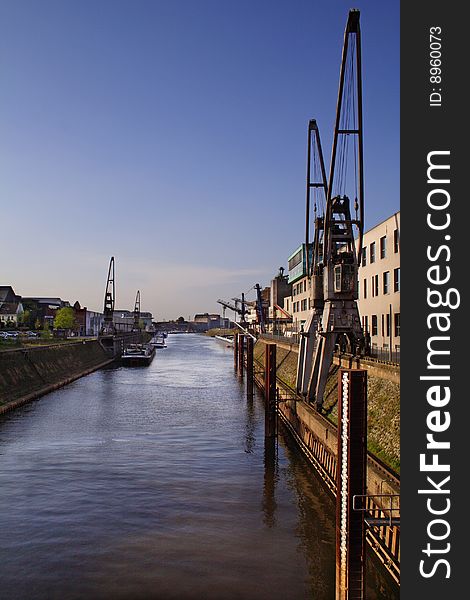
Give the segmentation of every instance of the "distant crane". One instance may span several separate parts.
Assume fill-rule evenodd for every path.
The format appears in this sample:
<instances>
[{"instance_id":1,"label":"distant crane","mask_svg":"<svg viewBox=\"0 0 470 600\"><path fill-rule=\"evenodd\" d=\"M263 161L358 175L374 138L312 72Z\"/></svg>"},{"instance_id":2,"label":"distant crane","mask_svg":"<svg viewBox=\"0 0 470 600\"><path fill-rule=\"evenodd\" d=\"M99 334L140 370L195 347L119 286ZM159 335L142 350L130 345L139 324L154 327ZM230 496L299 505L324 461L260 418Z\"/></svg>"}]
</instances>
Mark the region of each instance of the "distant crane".
<instances>
[{"instance_id":1,"label":"distant crane","mask_svg":"<svg viewBox=\"0 0 470 600\"><path fill-rule=\"evenodd\" d=\"M133 329L136 331L140 331L140 306L141 308L140 299L140 290L138 290L136 296L136 297L133 316L134 318Z\"/></svg>"},{"instance_id":2,"label":"distant crane","mask_svg":"<svg viewBox=\"0 0 470 600\"><path fill-rule=\"evenodd\" d=\"M358 257L361 253L363 230L364 196L363 165L362 86L360 29L359 24L359 10L350 10L344 36L334 135L327 192L326 206L323 223L319 222L317 249L319 253L316 258L314 250L312 278L313 298L314 304L316 291L315 268L323 283L323 310L319 320L320 302L311 315L307 321L304 336L311 342L314 335L314 344L304 344L303 355L299 360L297 387L320 410L323 403L324 392L336 342L340 336L349 340L352 353L365 343L357 306ZM345 191L354 187L355 219L351 215L350 200ZM354 227L358 232L358 251L354 237ZM354 169L348 174L347 167L352 161ZM309 234L307 213L307 238ZM318 327L314 322L317 317Z\"/></svg>"},{"instance_id":3,"label":"distant crane","mask_svg":"<svg viewBox=\"0 0 470 600\"><path fill-rule=\"evenodd\" d=\"M106 285L104 303L104 308L103 312L104 316L104 321L101 333L107 335L112 335L115 333L115 329L113 321L113 316L115 305L115 277L114 256L112 256L110 260Z\"/></svg>"},{"instance_id":4,"label":"distant crane","mask_svg":"<svg viewBox=\"0 0 470 600\"><path fill-rule=\"evenodd\" d=\"M236 303L234 304L230 302L219 299L218 298L217 303L221 304L224 308L228 308L236 313L240 315L240 324L246 324L245 316L247 312L246 306L245 297L244 293L241 294L241 299L235 298L231 299ZM241 305L241 307L238 306L239 302Z\"/></svg>"}]
</instances>

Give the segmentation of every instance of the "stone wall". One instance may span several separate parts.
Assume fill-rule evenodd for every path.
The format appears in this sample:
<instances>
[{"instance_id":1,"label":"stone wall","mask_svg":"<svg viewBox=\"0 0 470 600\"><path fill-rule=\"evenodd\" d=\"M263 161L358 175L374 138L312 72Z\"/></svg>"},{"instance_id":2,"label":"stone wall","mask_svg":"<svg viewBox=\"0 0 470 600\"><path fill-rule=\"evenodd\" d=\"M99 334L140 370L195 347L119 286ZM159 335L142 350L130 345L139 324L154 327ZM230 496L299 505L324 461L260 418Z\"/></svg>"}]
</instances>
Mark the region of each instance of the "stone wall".
<instances>
[{"instance_id":1,"label":"stone wall","mask_svg":"<svg viewBox=\"0 0 470 600\"><path fill-rule=\"evenodd\" d=\"M98 341L93 340L60 345L36 347L27 349L7 350L0 353L0 414L19 406L68 383L103 366L112 362L112 358L107 354Z\"/></svg>"}]
</instances>

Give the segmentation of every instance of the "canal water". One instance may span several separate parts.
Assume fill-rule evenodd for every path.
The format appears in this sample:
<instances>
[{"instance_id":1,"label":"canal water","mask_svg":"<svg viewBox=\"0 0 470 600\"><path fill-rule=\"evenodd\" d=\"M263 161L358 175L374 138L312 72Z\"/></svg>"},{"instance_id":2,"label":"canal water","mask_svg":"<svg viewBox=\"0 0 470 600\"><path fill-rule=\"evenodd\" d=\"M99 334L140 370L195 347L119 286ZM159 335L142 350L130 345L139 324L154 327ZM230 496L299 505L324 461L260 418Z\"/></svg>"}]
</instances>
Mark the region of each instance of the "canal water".
<instances>
[{"instance_id":1,"label":"canal water","mask_svg":"<svg viewBox=\"0 0 470 600\"><path fill-rule=\"evenodd\" d=\"M243 385L234 374L232 352L219 341L197 335L171 335L150 366L141 368L117 367L98 371L0 419L0 598L10 599L103 599L213 600L235 599L334 599L334 503L289 437L281 432L277 446L265 445L263 403L259 396L247 402ZM369 559L368 598L398 599L397 591Z\"/></svg>"}]
</instances>

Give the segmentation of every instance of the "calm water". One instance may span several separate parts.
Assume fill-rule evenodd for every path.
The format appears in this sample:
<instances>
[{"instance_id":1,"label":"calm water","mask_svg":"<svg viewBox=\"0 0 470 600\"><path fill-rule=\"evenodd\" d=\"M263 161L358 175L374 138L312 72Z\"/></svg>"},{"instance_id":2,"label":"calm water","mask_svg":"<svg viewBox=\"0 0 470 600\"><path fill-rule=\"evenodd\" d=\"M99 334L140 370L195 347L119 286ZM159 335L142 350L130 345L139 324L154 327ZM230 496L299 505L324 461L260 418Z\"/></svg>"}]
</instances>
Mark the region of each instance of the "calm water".
<instances>
[{"instance_id":1,"label":"calm water","mask_svg":"<svg viewBox=\"0 0 470 600\"><path fill-rule=\"evenodd\" d=\"M0 419L0 597L11 599L195 599L334 599L334 504L292 443L281 435L277 450L264 444L262 399L246 400L244 389L233 373L232 353L221 342L195 335L172 335L149 368L115 368L99 371ZM369 598L395 598L399 595L371 568Z\"/></svg>"}]
</instances>

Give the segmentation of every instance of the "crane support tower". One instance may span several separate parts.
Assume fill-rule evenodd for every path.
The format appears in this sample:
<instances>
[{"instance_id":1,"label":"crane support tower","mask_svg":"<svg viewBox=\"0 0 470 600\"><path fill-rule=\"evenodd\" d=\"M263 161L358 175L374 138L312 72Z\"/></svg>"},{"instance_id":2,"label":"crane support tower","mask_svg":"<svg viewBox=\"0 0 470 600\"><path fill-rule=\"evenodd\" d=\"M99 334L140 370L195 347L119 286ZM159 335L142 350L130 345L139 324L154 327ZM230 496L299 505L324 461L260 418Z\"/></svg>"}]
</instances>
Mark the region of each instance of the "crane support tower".
<instances>
[{"instance_id":1,"label":"crane support tower","mask_svg":"<svg viewBox=\"0 0 470 600\"><path fill-rule=\"evenodd\" d=\"M350 10L344 36L334 135L327 192L326 206L323 221L316 222L315 234L317 246L313 253L312 268L310 274L313 305L303 336L304 347L299 354L297 389L321 411L326 383L336 344L339 338L348 341L350 349L353 354L365 344L357 306L358 257L361 256L364 204L362 102L361 46L359 19L359 10ZM351 214L350 197L354 197L355 216ZM323 308L321 308L321 293L317 292L320 283L323 289ZM358 238L356 251L355 231ZM354 190L349 196L344 192ZM309 224L307 215L307 238Z\"/></svg>"},{"instance_id":2,"label":"crane support tower","mask_svg":"<svg viewBox=\"0 0 470 600\"><path fill-rule=\"evenodd\" d=\"M140 298L140 290L138 290L136 296L136 297L133 316L134 318L134 322L133 327L134 331L140 331L140 309L141 305Z\"/></svg>"},{"instance_id":3,"label":"crane support tower","mask_svg":"<svg viewBox=\"0 0 470 600\"><path fill-rule=\"evenodd\" d=\"M266 327L265 310L263 304L260 284L258 282L255 286L257 294L256 307L257 319L260 332L264 334L266 331Z\"/></svg>"},{"instance_id":4,"label":"crane support tower","mask_svg":"<svg viewBox=\"0 0 470 600\"><path fill-rule=\"evenodd\" d=\"M107 335L113 335L115 331L113 320L113 316L115 305L115 277L114 256L112 256L110 260L106 285L104 303L104 311L103 309L104 318L102 334Z\"/></svg>"}]
</instances>

